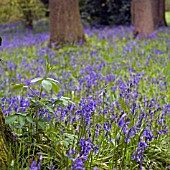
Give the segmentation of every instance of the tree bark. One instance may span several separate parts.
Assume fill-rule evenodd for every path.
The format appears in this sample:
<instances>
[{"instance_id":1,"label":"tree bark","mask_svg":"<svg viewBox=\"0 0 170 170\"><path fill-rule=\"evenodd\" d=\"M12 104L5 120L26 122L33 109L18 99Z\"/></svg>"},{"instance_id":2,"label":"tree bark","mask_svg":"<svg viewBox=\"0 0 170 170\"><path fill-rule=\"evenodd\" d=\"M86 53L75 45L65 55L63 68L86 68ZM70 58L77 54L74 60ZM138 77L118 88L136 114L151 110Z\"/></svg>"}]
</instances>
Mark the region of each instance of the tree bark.
<instances>
[{"instance_id":1,"label":"tree bark","mask_svg":"<svg viewBox=\"0 0 170 170\"><path fill-rule=\"evenodd\" d=\"M158 7L159 11L159 22L158 26L167 26L166 20L165 17L165 0L159 0L160 2L159 9Z\"/></svg>"},{"instance_id":2,"label":"tree bark","mask_svg":"<svg viewBox=\"0 0 170 170\"><path fill-rule=\"evenodd\" d=\"M80 17L79 7L78 0L51 0L49 1L50 15L50 38L49 45L51 46L52 43L56 43L57 46L63 45L65 43L84 41L85 40L83 28Z\"/></svg>"},{"instance_id":3,"label":"tree bark","mask_svg":"<svg viewBox=\"0 0 170 170\"><path fill-rule=\"evenodd\" d=\"M152 0L152 6L153 10L152 10L154 18L154 27L157 28L163 26L167 26L166 20L165 17L165 0Z\"/></svg>"},{"instance_id":4,"label":"tree bark","mask_svg":"<svg viewBox=\"0 0 170 170\"><path fill-rule=\"evenodd\" d=\"M135 21L135 4L133 0L131 2L131 24L134 25Z\"/></svg>"},{"instance_id":5,"label":"tree bark","mask_svg":"<svg viewBox=\"0 0 170 170\"><path fill-rule=\"evenodd\" d=\"M8 125L5 124L5 119L2 111L0 108L0 169L3 170L7 170L8 168L8 156L9 148L13 146L14 142L13 136L11 130Z\"/></svg>"},{"instance_id":6,"label":"tree bark","mask_svg":"<svg viewBox=\"0 0 170 170\"><path fill-rule=\"evenodd\" d=\"M159 10L160 0L152 0L152 10L153 8L152 13L154 21L154 28L158 27L160 17L159 19Z\"/></svg>"},{"instance_id":7,"label":"tree bark","mask_svg":"<svg viewBox=\"0 0 170 170\"><path fill-rule=\"evenodd\" d=\"M141 35L145 37L149 36L154 30L154 19L153 15L152 0L132 0L133 9L132 9L134 14L133 15L133 23L135 27L134 35Z\"/></svg>"},{"instance_id":8,"label":"tree bark","mask_svg":"<svg viewBox=\"0 0 170 170\"><path fill-rule=\"evenodd\" d=\"M166 20L165 17L165 0L132 0L131 7L131 22L135 27L134 35L135 37L139 34L140 35L147 36L152 33L155 29L161 26L167 26Z\"/></svg>"}]
</instances>

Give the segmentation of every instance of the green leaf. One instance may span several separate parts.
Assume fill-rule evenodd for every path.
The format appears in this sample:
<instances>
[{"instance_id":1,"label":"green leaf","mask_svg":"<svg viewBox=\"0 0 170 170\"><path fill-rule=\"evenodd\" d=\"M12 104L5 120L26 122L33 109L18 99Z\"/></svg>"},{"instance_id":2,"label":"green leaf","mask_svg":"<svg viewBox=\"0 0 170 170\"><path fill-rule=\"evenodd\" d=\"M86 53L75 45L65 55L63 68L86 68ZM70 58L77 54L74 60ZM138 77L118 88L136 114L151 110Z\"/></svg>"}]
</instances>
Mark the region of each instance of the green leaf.
<instances>
[{"instance_id":1,"label":"green leaf","mask_svg":"<svg viewBox=\"0 0 170 170\"><path fill-rule=\"evenodd\" d=\"M21 115L19 117L19 124L22 126L20 127L24 126L26 117Z\"/></svg>"},{"instance_id":2,"label":"green leaf","mask_svg":"<svg viewBox=\"0 0 170 170\"><path fill-rule=\"evenodd\" d=\"M52 86L52 90L56 93L59 93L60 89L60 87L58 86L59 85L53 82L51 82Z\"/></svg>"},{"instance_id":3,"label":"green leaf","mask_svg":"<svg viewBox=\"0 0 170 170\"><path fill-rule=\"evenodd\" d=\"M46 73L50 73L49 72L51 69L50 63L48 61L48 55L45 55L45 63L46 69Z\"/></svg>"},{"instance_id":4,"label":"green leaf","mask_svg":"<svg viewBox=\"0 0 170 170\"><path fill-rule=\"evenodd\" d=\"M68 97L61 96L61 99L66 100L70 100L70 98Z\"/></svg>"},{"instance_id":5,"label":"green leaf","mask_svg":"<svg viewBox=\"0 0 170 170\"><path fill-rule=\"evenodd\" d=\"M72 102L70 98L62 96L60 99L63 103L64 105L64 102L67 106L69 103L74 104L74 102Z\"/></svg>"},{"instance_id":6,"label":"green leaf","mask_svg":"<svg viewBox=\"0 0 170 170\"><path fill-rule=\"evenodd\" d=\"M59 99L55 101L57 102L54 103L59 104L63 104L64 106L68 106L69 105L69 101L62 98Z\"/></svg>"},{"instance_id":7,"label":"green leaf","mask_svg":"<svg viewBox=\"0 0 170 170\"><path fill-rule=\"evenodd\" d=\"M62 104L62 100L58 99L54 99L56 100L52 103L57 104Z\"/></svg>"},{"instance_id":8,"label":"green leaf","mask_svg":"<svg viewBox=\"0 0 170 170\"><path fill-rule=\"evenodd\" d=\"M38 124L42 129L45 129L46 126L44 120L40 120L39 119Z\"/></svg>"},{"instance_id":9,"label":"green leaf","mask_svg":"<svg viewBox=\"0 0 170 170\"><path fill-rule=\"evenodd\" d=\"M42 81L44 79L40 77L37 78L35 78L31 80L31 83L38 83Z\"/></svg>"},{"instance_id":10,"label":"green leaf","mask_svg":"<svg viewBox=\"0 0 170 170\"><path fill-rule=\"evenodd\" d=\"M27 114L26 119L27 121L33 124L34 123L32 117L28 115Z\"/></svg>"},{"instance_id":11,"label":"green leaf","mask_svg":"<svg viewBox=\"0 0 170 170\"><path fill-rule=\"evenodd\" d=\"M46 66L46 72L49 73L51 69L51 67L49 63L47 63Z\"/></svg>"},{"instance_id":12,"label":"green leaf","mask_svg":"<svg viewBox=\"0 0 170 170\"><path fill-rule=\"evenodd\" d=\"M62 135L68 138L72 141L74 141L75 137L77 140L77 136L72 134L65 133Z\"/></svg>"},{"instance_id":13,"label":"green leaf","mask_svg":"<svg viewBox=\"0 0 170 170\"><path fill-rule=\"evenodd\" d=\"M51 78L45 78L48 80L51 82L51 81L56 83L60 84L59 81L56 80Z\"/></svg>"},{"instance_id":14,"label":"green leaf","mask_svg":"<svg viewBox=\"0 0 170 170\"><path fill-rule=\"evenodd\" d=\"M50 81L46 80L43 80L41 84L44 89L48 91L50 91L52 89L52 85Z\"/></svg>"},{"instance_id":15,"label":"green leaf","mask_svg":"<svg viewBox=\"0 0 170 170\"><path fill-rule=\"evenodd\" d=\"M50 107L46 105L47 106L45 106L47 110L51 113L54 113L54 110Z\"/></svg>"},{"instance_id":16,"label":"green leaf","mask_svg":"<svg viewBox=\"0 0 170 170\"><path fill-rule=\"evenodd\" d=\"M23 89L27 89L29 87L24 85L23 88Z\"/></svg>"},{"instance_id":17,"label":"green leaf","mask_svg":"<svg viewBox=\"0 0 170 170\"><path fill-rule=\"evenodd\" d=\"M66 140L64 140L62 141L65 147L68 147L70 143Z\"/></svg>"},{"instance_id":18,"label":"green leaf","mask_svg":"<svg viewBox=\"0 0 170 170\"><path fill-rule=\"evenodd\" d=\"M70 103L73 104L75 103L71 101L70 98L66 97L61 96L63 97L59 98L53 97L53 99L55 99L54 105L55 104L61 104L65 106L68 106Z\"/></svg>"},{"instance_id":19,"label":"green leaf","mask_svg":"<svg viewBox=\"0 0 170 170\"><path fill-rule=\"evenodd\" d=\"M69 104L69 102L67 100L63 99L61 99L62 103L64 106L68 106Z\"/></svg>"},{"instance_id":20,"label":"green leaf","mask_svg":"<svg viewBox=\"0 0 170 170\"><path fill-rule=\"evenodd\" d=\"M10 115L12 116L5 117L5 123L8 124L13 124L11 123L15 122L15 120L16 120L18 116L16 115Z\"/></svg>"},{"instance_id":21,"label":"green leaf","mask_svg":"<svg viewBox=\"0 0 170 170\"><path fill-rule=\"evenodd\" d=\"M12 90L20 90L25 86L22 84L15 84L12 88Z\"/></svg>"},{"instance_id":22,"label":"green leaf","mask_svg":"<svg viewBox=\"0 0 170 170\"><path fill-rule=\"evenodd\" d=\"M51 78L46 78L46 80L48 80L52 85L52 90L56 93L58 93L60 90L60 85L59 81L55 80Z\"/></svg>"}]
</instances>

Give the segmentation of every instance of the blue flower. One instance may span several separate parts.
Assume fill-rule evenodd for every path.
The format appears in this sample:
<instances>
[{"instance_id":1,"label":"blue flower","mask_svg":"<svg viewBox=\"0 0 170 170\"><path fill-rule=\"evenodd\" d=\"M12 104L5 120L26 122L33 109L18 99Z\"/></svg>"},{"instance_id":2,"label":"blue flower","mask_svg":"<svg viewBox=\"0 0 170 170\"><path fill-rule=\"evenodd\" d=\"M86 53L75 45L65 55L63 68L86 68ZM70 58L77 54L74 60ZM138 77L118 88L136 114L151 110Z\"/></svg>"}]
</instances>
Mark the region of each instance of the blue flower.
<instances>
[{"instance_id":1,"label":"blue flower","mask_svg":"<svg viewBox=\"0 0 170 170\"><path fill-rule=\"evenodd\" d=\"M39 167L38 165L37 167L37 162L35 161L34 160L31 164L30 169L28 170L40 170Z\"/></svg>"},{"instance_id":2,"label":"blue flower","mask_svg":"<svg viewBox=\"0 0 170 170\"><path fill-rule=\"evenodd\" d=\"M151 140L155 137L154 136L151 131L150 131L148 127L146 127L143 132L143 136L145 137L146 141L153 141Z\"/></svg>"},{"instance_id":3,"label":"blue flower","mask_svg":"<svg viewBox=\"0 0 170 170\"><path fill-rule=\"evenodd\" d=\"M71 169L74 170L85 170L85 168L83 168L83 161L81 159L77 159L74 163L73 165L72 163Z\"/></svg>"},{"instance_id":4,"label":"blue flower","mask_svg":"<svg viewBox=\"0 0 170 170\"><path fill-rule=\"evenodd\" d=\"M142 141L137 145L142 148L147 148L149 146L146 142Z\"/></svg>"}]
</instances>

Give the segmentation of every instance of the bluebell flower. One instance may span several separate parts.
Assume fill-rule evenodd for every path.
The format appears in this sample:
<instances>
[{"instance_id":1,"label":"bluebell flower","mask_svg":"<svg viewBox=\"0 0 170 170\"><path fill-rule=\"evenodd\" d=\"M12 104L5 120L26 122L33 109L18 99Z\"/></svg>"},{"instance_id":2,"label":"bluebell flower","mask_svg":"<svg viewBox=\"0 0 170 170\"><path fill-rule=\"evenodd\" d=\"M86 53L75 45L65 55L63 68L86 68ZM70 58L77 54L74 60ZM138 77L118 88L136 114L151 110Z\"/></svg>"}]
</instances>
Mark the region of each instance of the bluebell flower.
<instances>
[{"instance_id":1,"label":"bluebell flower","mask_svg":"<svg viewBox=\"0 0 170 170\"><path fill-rule=\"evenodd\" d=\"M98 146L95 146L94 149L94 153L97 154L99 149Z\"/></svg>"},{"instance_id":2,"label":"bluebell flower","mask_svg":"<svg viewBox=\"0 0 170 170\"><path fill-rule=\"evenodd\" d=\"M143 136L145 137L146 141L153 141L151 140L155 137L154 136L151 131L150 131L148 127L146 127L143 132Z\"/></svg>"},{"instance_id":3,"label":"bluebell flower","mask_svg":"<svg viewBox=\"0 0 170 170\"><path fill-rule=\"evenodd\" d=\"M37 165L36 161L33 161L31 164L30 169L28 170L38 170L38 167L35 165Z\"/></svg>"},{"instance_id":4,"label":"bluebell flower","mask_svg":"<svg viewBox=\"0 0 170 170\"><path fill-rule=\"evenodd\" d=\"M170 165L169 165L165 168L170 169Z\"/></svg>"},{"instance_id":5,"label":"bluebell flower","mask_svg":"<svg viewBox=\"0 0 170 170\"><path fill-rule=\"evenodd\" d=\"M137 145L142 148L146 148L150 146L146 143L147 142L142 141Z\"/></svg>"},{"instance_id":6,"label":"bluebell flower","mask_svg":"<svg viewBox=\"0 0 170 170\"><path fill-rule=\"evenodd\" d=\"M124 133L126 136L128 132L127 127L128 127L125 123L122 128L123 133Z\"/></svg>"},{"instance_id":7,"label":"bluebell flower","mask_svg":"<svg viewBox=\"0 0 170 170\"><path fill-rule=\"evenodd\" d=\"M125 124L124 118L126 115L127 114L123 114L120 119L118 125L119 127L123 127Z\"/></svg>"},{"instance_id":8,"label":"bluebell flower","mask_svg":"<svg viewBox=\"0 0 170 170\"><path fill-rule=\"evenodd\" d=\"M78 159L72 164L71 169L72 170L85 170L85 168L83 166L83 161L80 159Z\"/></svg>"},{"instance_id":9,"label":"bluebell flower","mask_svg":"<svg viewBox=\"0 0 170 170\"><path fill-rule=\"evenodd\" d=\"M125 138L125 143L129 143L130 142L130 138L128 137Z\"/></svg>"}]
</instances>

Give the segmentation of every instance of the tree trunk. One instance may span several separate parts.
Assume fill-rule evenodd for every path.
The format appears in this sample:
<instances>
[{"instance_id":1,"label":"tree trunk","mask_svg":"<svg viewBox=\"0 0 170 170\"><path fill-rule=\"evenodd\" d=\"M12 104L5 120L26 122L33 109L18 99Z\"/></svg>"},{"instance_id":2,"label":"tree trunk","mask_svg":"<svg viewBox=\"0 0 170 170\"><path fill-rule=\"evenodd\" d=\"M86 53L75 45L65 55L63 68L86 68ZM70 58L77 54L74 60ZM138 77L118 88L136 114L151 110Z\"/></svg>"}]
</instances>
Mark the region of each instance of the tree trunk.
<instances>
[{"instance_id":1,"label":"tree trunk","mask_svg":"<svg viewBox=\"0 0 170 170\"><path fill-rule=\"evenodd\" d=\"M11 130L8 125L5 124L5 119L2 111L0 108L0 169L3 170L7 170L8 168L8 155L9 149L14 143L13 136Z\"/></svg>"},{"instance_id":2,"label":"tree trunk","mask_svg":"<svg viewBox=\"0 0 170 170\"><path fill-rule=\"evenodd\" d=\"M149 36L154 30L154 19L152 10L152 0L132 0L133 9L132 9L134 13L133 16L134 17L133 20L135 28L134 34L135 36L139 34L145 37Z\"/></svg>"},{"instance_id":3,"label":"tree trunk","mask_svg":"<svg viewBox=\"0 0 170 170\"><path fill-rule=\"evenodd\" d=\"M154 20L154 28L157 28L158 27L159 19L159 10L160 0L152 0L152 10L153 8L152 13Z\"/></svg>"},{"instance_id":4,"label":"tree trunk","mask_svg":"<svg viewBox=\"0 0 170 170\"><path fill-rule=\"evenodd\" d=\"M80 17L79 7L78 0L51 0L49 1L50 15L50 38L49 45L51 46L52 43L56 43L57 46L59 46L65 43L72 42L76 42L83 41L85 40L84 35L83 28Z\"/></svg>"},{"instance_id":5,"label":"tree trunk","mask_svg":"<svg viewBox=\"0 0 170 170\"><path fill-rule=\"evenodd\" d=\"M157 28L161 26L167 26L167 25L165 17L165 0L152 0L153 11L154 21L154 27Z\"/></svg>"},{"instance_id":6,"label":"tree trunk","mask_svg":"<svg viewBox=\"0 0 170 170\"><path fill-rule=\"evenodd\" d=\"M165 17L165 0L159 0L160 2L159 9L158 7L159 11L159 21L158 26L167 26L166 20Z\"/></svg>"},{"instance_id":7,"label":"tree trunk","mask_svg":"<svg viewBox=\"0 0 170 170\"><path fill-rule=\"evenodd\" d=\"M133 0L131 2L131 24L134 25L135 21L135 4Z\"/></svg>"},{"instance_id":8,"label":"tree trunk","mask_svg":"<svg viewBox=\"0 0 170 170\"><path fill-rule=\"evenodd\" d=\"M167 26L166 20L165 17L165 0L138 0L132 0L131 7L131 17L132 15L131 22L133 26L134 24L135 28L134 34L135 36L139 34L140 34L144 36L147 36L155 30L153 29L155 29L161 26Z\"/></svg>"}]
</instances>

